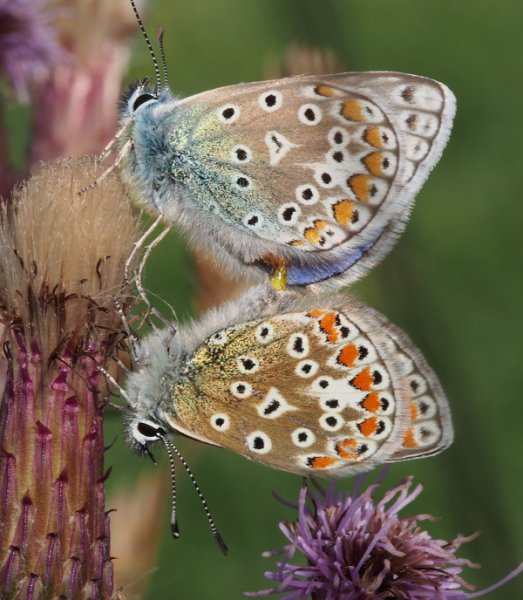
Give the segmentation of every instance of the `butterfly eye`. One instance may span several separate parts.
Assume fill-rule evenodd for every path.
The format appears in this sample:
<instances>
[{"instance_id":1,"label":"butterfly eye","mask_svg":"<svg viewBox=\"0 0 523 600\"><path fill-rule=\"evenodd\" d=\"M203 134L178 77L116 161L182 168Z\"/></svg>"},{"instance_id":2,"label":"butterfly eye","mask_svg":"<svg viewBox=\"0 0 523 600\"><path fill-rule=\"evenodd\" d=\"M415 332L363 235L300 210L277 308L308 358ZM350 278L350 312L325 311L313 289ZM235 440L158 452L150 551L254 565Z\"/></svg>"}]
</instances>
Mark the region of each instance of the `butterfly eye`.
<instances>
[{"instance_id":1,"label":"butterfly eye","mask_svg":"<svg viewBox=\"0 0 523 600\"><path fill-rule=\"evenodd\" d=\"M139 107L145 103L156 99L156 96L153 95L148 93L144 93L137 97L133 104L132 109L134 113Z\"/></svg>"},{"instance_id":2,"label":"butterfly eye","mask_svg":"<svg viewBox=\"0 0 523 600\"><path fill-rule=\"evenodd\" d=\"M137 430L143 437L147 438L156 439L159 433L161 435L166 433L161 427L154 426L148 423L144 422L139 422L137 425Z\"/></svg>"}]
</instances>

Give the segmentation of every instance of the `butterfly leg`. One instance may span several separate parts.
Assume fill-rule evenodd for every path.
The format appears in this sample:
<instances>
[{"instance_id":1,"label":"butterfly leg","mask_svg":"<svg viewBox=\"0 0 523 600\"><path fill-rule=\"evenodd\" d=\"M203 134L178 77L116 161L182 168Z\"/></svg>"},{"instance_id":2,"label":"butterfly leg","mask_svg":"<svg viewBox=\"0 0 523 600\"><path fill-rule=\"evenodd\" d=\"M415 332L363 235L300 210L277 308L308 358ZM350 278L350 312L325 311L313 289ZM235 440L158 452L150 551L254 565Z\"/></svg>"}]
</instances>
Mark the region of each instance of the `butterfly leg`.
<instances>
[{"instance_id":1,"label":"butterfly leg","mask_svg":"<svg viewBox=\"0 0 523 600\"><path fill-rule=\"evenodd\" d=\"M117 167L118 167L123 158L128 154L132 146L132 140L128 140L121 148L112 164L95 180L91 183L85 186L80 189L79 194L83 194L88 191L96 187Z\"/></svg>"},{"instance_id":2,"label":"butterfly leg","mask_svg":"<svg viewBox=\"0 0 523 600\"><path fill-rule=\"evenodd\" d=\"M119 316L125 331L129 344L131 363L132 370L140 363L141 357L139 349L139 340L137 336L131 328L126 315L121 304L117 298L113 298L115 309Z\"/></svg>"},{"instance_id":3,"label":"butterfly leg","mask_svg":"<svg viewBox=\"0 0 523 600\"><path fill-rule=\"evenodd\" d=\"M98 158L100 162L105 160L112 152L115 145L119 139L131 125L131 122L126 122L116 133L112 139L108 143L104 148Z\"/></svg>"},{"instance_id":4,"label":"butterfly leg","mask_svg":"<svg viewBox=\"0 0 523 600\"><path fill-rule=\"evenodd\" d=\"M135 284L139 295L146 306L146 310L144 320L148 319L149 315L153 315L165 325L172 328L172 323L169 323L157 309L150 304L142 284L142 275L148 258L153 250L171 230L174 225L171 223L166 226L162 232L153 239L151 243L147 245L144 252L137 272L135 276ZM158 218L153 225L156 227L159 221ZM141 240L144 240L143 235Z\"/></svg>"}]
</instances>

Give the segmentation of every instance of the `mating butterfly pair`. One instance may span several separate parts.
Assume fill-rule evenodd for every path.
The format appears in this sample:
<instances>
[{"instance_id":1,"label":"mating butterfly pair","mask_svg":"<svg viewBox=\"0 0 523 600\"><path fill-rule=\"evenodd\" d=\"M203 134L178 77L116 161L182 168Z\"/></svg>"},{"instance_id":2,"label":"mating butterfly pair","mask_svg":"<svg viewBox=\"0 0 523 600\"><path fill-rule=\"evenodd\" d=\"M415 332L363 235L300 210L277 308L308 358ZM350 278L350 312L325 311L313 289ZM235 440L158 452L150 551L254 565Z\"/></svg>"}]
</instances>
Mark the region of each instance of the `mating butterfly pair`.
<instances>
[{"instance_id":1,"label":"mating butterfly pair","mask_svg":"<svg viewBox=\"0 0 523 600\"><path fill-rule=\"evenodd\" d=\"M307 76L221 88L185 99L176 99L166 85L161 86L158 69L156 89L136 85L123 101L118 162L123 161L123 173L143 206L184 230L196 244L206 246L224 266L236 272L270 274L274 289L265 283L173 336L171 330L155 331L139 347L139 368L128 378L127 394L131 410L129 434L132 443L143 450L172 431L232 450L280 469L305 474L351 475L380 463L437 454L451 443L453 434L447 402L438 380L410 339L377 312L349 298L311 295L352 283L383 258L406 225L415 196L441 154L449 136L455 109L454 96L446 86L428 78L389 72L351 73L322 76Z\"/></svg>"}]
</instances>

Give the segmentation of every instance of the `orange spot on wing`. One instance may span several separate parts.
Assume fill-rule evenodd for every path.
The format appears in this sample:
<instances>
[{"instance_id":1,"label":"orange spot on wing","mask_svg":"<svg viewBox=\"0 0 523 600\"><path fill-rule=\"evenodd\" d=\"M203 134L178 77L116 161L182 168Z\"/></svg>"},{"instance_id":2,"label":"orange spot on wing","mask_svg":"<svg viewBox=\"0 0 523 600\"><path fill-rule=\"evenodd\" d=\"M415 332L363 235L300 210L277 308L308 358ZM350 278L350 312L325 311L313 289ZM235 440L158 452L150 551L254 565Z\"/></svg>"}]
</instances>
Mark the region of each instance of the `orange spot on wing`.
<instances>
[{"instance_id":1,"label":"orange spot on wing","mask_svg":"<svg viewBox=\"0 0 523 600\"><path fill-rule=\"evenodd\" d=\"M337 314L333 312L328 312L320 321L319 325L320 325L321 330L327 333L331 331L335 325Z\"/></svg>"},{"instance_id":2,"label":"orange spot on wing","mask_svg":"<svg viewBox=\"0 0 523 600\"><path fill-rule=\"evenodd\" d=\"M376 413L381 407L381 403L379 398L379 394L376 392L372 392L366 396L361 404L364 409L370 412Z\"/></svg>"},{"instance_id":3,"label":"orange spot on wing","mask_svg":"<svg viewBox=\"0 0 523 600\"><path fill-rule=\"evenodd\" d=\"M378 426L378 422L376 417L370 417L357 425L362 434L368 437L372 435L377 432Z\"/></svg>"},{"instance_id":4,"label":"orange spot on wing","mask_svg":"<svg viewBox=\"0 0 523 600\"><path fill-rule=\"evenodd\" d=\"M403 447L408 448L417 448L417 444L414 437L414 432L413 428L412 428L407 431L407 432L404 437L403 442Z\"/></svg>"},{"instance_id":5,"label":"orange spot on wing","mask_svg":"<svg viewBox=\"0 0 523 600\"><path fill-rule=\"evenodd\" d=\"M314 318L322 317L324 315L328 313L329 312L325 309L313 309L307 313L307 316Z\"/></svg>"},{"instance_id":6,"label":"orange spot on wing","mask_svg":"<svg viewBox=\"0 0 523 600\"><path fill-rule=\"evenodd\" d=\"M312 227L305 229L304 235L307 240L308 241L312 244L318 244L318 243L320 239L320 235L317 229L313 227Z\"/></svg>"},{"instance_id":7,"label":"orange spot on wing","mask_svg":"<svg viewBox=\"0 0 523 600\"><path fill-rule=\"evenodd\" d=\"M366 391L370 391L374 380L369 368L367 367L351 380L351 384L358 389Z\"/></svg>"},{"instance_id":8,"label":"orange spot on wing","mask_svg":"<svg viewBox=\"0 0 523 600\"><path fill-rule=\"evenodd\" d=\"M327 334L327 340L331 343L336 343L339 339L339 332L336 330L335 326L337 315L337 313L329 312L320 320L319 324L322 331Z\"/></svg>"},{"instance_id":9,"label":"orange spot on wing","mask_svg":"<svg viewBox=\"0 0 523 600\"><path fill-rule=\"evenodd\" d=\"M330 343L334 344L338 342L340 337L339 334L339 332L335 329L334 329L328 334L327 339L327 341Z\"/></svg>"},{"instance_id":10,"label":"orange spot on wing","mask_svg":"<svg viewBox=\"0 0 523 600\"><path fill-rule=\"evenodd\" d=\"M324 85L320 85L315 88L316 95L317 94L326 97L332 97L338 95L338 91L333 88L329 86Z\"/></svg>"},{"instance_id":11,"label":"orange spot on wing","mask_svg":"<svg viewBox=\"0 0 523 600\"><path fill-rule=\"evenodd\" d=\"M293 240L289 242L288 241L288 245L295 247L303 247L305 244L305 242L301 240Z\"/></svg>"},{"instance_id":12,"label":"orange spot on wing","mask_svg":"<svg viewBox=\"0 0 523 600\"><path fill-rule=\"evenodd\" d=\"M319 219L314 221L314 225L317 230L321 232L322 231L324 230L326 226L326 222L323 220Z\"/></svg>"},{"instance_id":13,"label":"orange spot on wing","mask_svg":"<svg viewBox=\"0 0 523 600\"><path fill-rule=\"evenodd\" d=\"M319 469L326 468L330 466L335 463L335 459L330 457L324 456L315 457L309 460L309 464L311 468L315 469Z\"/></svg>"},{"instance_id":14,"label":"orange spot on wing","mask_svg":"<svg viewBox=\"0 0 523 600\"><path fill-rule=\"evenodd\" d=\"M418 418L419 414L418 408L416 404L417 403L412 402L410 406L410 417L411 421L414 421Z\"/></svg>"},{"instance_id":15,"label":"orange spot on wing","mask_svg":"<svg viewBox=\"0 0 523 600\"><path fill-rule=\"evenodd\" d=\"M348 100L343 103L339 114L348 120L359 122L364 120L364 116L362 108L360 103L356 100Z\"/></svg>"},{"instance_id":16,"label":"orange spot on wing","mask_svg":"<svg viewBox=\"0 0 523 600\"><path fill-rule=\"evenodd\" d=\"M349 225L353 216L354 208L354 202L345 199L335 204L333 207L334 216L336 220L340 225L345 226Z\"/></svg>"},{"instance_id":17,"label":"orange spot on wing","mask_svg":"<svg viewBox=\"0 0 523 600\"><path fill-rule=\"evenodd\" d=\"M371 179L369 175L357 174L359 175L354 175L349 178L348 184L356 196L360 201L367 201L370 196L370 183Z\"/></svg>"},{"instance_id":18,"label":"orange spot on wing","mask_svg":"<svg viewBox=\"0 0 523 600\"><path fill-rule=\"evenodd\" d=\"M341 458L348 459L356 459L359 457L359 453L357 451L357 441L353 438L348 438L341 441L336 445L336 451Z\"/></svg>"},{"instance_id":19,"label":"orange spot on wing","mask_svg":"<svg viewBox=\"0 0 523 600\"><path fill-rule=\"evenodd\" d=\"M354 362L357 358L359 354L357 347L352 343L350 343L343 347L338 356L337 361L345 366L349 367L353 365Z\"/></svg>"},{"instance_id":20,"label":"orange spot on wing","mask_svg":"<svg viewBox=\"0 0 523 600\"><path fill-rule=\"evenodd\" d=\"M371 174L378 177L383 176L382 165L383 156L381 152L374 152L363 158L363 162Z\"/></svg>"},{"instance_id":21,"label":"orange spot on wing","mask_svg":"<svg viewBox=\"0 0 523 600\"><path fill-rule=\"evenodd\" d=\"M379 127L373 125L368 127L365 131L364 136L365 141L371 145L377 148L383 148L383 142Z\"/></svg>"}]
</instances>

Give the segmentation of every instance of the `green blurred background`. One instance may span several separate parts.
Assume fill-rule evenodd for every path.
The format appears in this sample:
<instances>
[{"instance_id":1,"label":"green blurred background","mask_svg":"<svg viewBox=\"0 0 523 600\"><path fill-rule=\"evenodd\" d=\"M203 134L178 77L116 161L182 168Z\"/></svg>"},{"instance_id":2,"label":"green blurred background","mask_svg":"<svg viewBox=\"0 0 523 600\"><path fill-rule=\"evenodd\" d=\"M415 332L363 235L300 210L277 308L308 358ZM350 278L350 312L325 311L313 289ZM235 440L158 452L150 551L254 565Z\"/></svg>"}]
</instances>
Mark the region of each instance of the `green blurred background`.
<instances>
[{"instance_id":1,"label":"green blurred background","mask_svg":"<svg viewBox=\"0 0 523 600\"><path fill-rule=\"evenodd\" d=\"M461 554L483 565L483 570L465 572L465 579L481 588L501 577L523 559L522 361L521 276L523 157L523 3L519 0L372 0L153 0L144 15L148 30L153 33L163 24L171 85L176 94L187 95L222 85L263 79L267 63L277 63L293 41L333 50L349 70L396 70L429 76L445 82L457 95L458 111L451 142L419 196L408 229L390 256L355 288L360 297L405 329L424 352L448 392L456 430L456 441L449 451L438 457L393 466L385 482L392 484L411 473L426 489L411 510L441 516L430 528L436 537L451 539L456 533L482 532L480 538L464 547ZM183 441L179 442L198 477L231 553L227 559L220 554L208 533L202 510L186 477L179 471L179 509L182 537L177 543L170 540L167 511L157 517L165 522L157 570L151 577L147 599L236 599L244 591L268 587L262 573L274 563L259 554L283 544L277 521L293 514L271 498L273 489L286 498L296 498L301 478L259 466L229 452ZM182 240L174 236L157 249L148 267L146 286L173 304L183 320L194 314L193 303L197 285L192 257ZM147 462L131 454L124 442L117 416L109 421L108 439L119 436L106 458L114 467L108 489L136 480L141 469L149 469ZM130 80L151 74L151 64L142 39L136 36ZM490 596L497 599L523 598L522 577ZM123 589L127 598L133 598L133 585ZM161 467L168 478L165 456Z\"/></svg>"}]
</instances>

